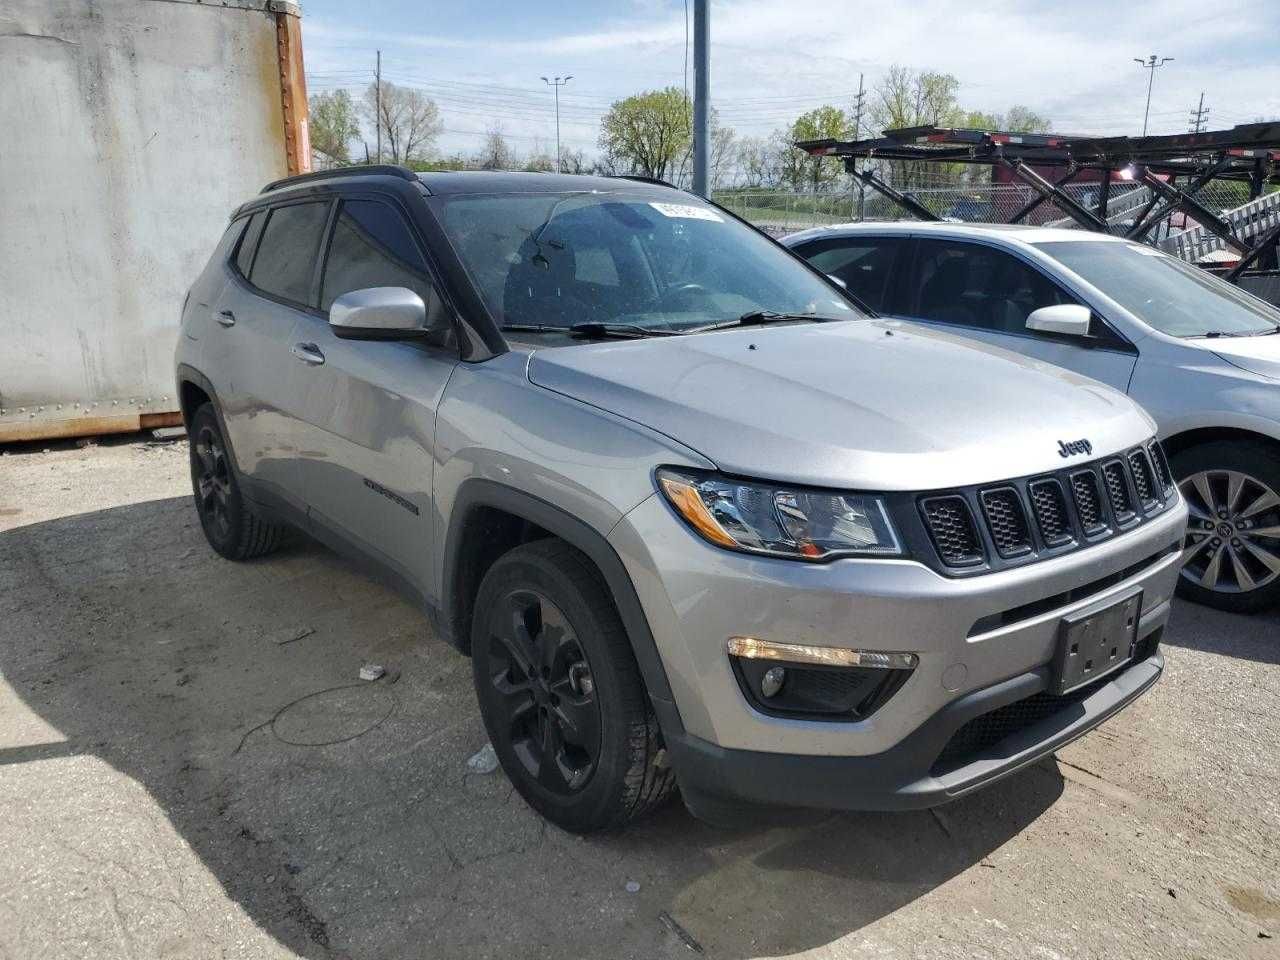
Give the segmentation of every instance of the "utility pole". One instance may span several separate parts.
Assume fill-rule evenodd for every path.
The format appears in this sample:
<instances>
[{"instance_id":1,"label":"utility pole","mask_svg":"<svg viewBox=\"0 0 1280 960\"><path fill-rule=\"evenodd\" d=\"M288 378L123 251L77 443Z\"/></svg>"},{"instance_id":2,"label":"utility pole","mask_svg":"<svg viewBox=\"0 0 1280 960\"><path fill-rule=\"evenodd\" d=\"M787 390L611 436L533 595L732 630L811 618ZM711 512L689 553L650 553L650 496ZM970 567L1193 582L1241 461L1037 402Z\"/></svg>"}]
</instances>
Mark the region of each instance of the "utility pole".
<instances>
[{"instance_id":1,"label":"utility pole","mask_svg":"<svg viewBox=\"0 0 1280 960\"><path fill-rule=\"evenodd\" d=\"M553 81L545 76L540 77L545 83L553 87L555 91L555 115L556 145L555 168L557 174L561 172L560 120L558 99L560 87L567 84L574 77L570 75L564 77L556 76Z\"/></svg>"},{"instance_id":2,"label":"utility pole","mask_svg":"<svg viewBox=\"0 0 1280 960\"><path fill-rule=\"evenodd\" d=\"M695 75L694 100L694 136L693 193L709 199L709 175L711 141L709 91L710 87L709 68L709 0L694 0L694 53Z\"/></svg>"},{"instance_id":3,"label":"utility pole","mask_svg":"<svg viewBox=\"0 0 1280 960\"><path fill-rule=\"evenodd\" d=\"M1199 98L1199 106L1191 112L1190 118L1191 128L1189 132L1196 134L1201 132L1207 128L1207 119L1211 109L1204 107L1204 92L1202 91Z\"/></svg>"},{"instance_id":4,"label":"utility pole","mask_svg":"<svg viewBox=\"0 0 1280 960\"><path fill-rule=\"evenodd\" d=\"M861 122L863 114L865 100L864 81L864 74L860 73L859 80L859 89L855 101L854 122L855 126L854 133L854 141L861 140ZM865 216L865 184L859 179L858 184L859 193L857 221L862 221Z\"/></svg>"},{"instance_id":5,"label":"utility pole","mask_svg":"<svg viewBox=\"0 0 1280 960\"><path fill-rule=\"evenodd\" d=\"M1155 54L1151 54L1148 59L1135 58L1133 60L1149 72L1149 78L1148 91L1142 136L1146 136L1147 132L1152 90L1155 72L1160 67L1168 62L1172 62L1175 58L1167 57L1162 58Z\"/></svg>"},{"instance_id":6,"label":"utility pole","mask_svg":"<svg viewBox=\"0 0 1280 960\"><path fill-rule=\"evenodd\" d=\"M378 49L376 57L375 82L375 107L376 145L376 162L382 164L382 121L381 79L381 53Z\"/></svg>"}]
</instances>

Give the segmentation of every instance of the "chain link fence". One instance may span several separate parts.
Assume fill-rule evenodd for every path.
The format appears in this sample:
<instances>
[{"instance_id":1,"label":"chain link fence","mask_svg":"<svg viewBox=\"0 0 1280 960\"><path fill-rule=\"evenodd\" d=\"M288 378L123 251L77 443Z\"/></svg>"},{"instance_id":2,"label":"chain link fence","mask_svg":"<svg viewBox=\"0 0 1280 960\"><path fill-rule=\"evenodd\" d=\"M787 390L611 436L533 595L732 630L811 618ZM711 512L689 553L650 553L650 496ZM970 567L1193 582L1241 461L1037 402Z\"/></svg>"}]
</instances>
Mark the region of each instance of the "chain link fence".
<instances>
[{"instance_id":1,"label":"chain link fence","mask_svg":"<svg viewBox=\"0 0 1280 960\"><path fill-rule=\"evenodd\" d=\"M816 226L863 221L909 220L913 217L889 199L870 189L814 193L745 188L717 191L715 201L777 237ZM945 219L966 222L1008 222L1039 194L1024 184L958 184L953 182L902 190L932 212ZM1114 232L1122 232L1133 224L1151 200L1150 189L1131 183L1112 183L1107 216ZM1248 201L1247 184L1214 180L1195 196L1218 214L1232 209ZM1020 222L1074 228L1079 224L1055 204L1046 200ZM1147 235L1148 242L1157 243L1196 224L1181 213L1172 213ZM1076 202L1093 211L1097 207L1100 185L1070 184L1062 188Z\"/></svg>"}]
</instances>

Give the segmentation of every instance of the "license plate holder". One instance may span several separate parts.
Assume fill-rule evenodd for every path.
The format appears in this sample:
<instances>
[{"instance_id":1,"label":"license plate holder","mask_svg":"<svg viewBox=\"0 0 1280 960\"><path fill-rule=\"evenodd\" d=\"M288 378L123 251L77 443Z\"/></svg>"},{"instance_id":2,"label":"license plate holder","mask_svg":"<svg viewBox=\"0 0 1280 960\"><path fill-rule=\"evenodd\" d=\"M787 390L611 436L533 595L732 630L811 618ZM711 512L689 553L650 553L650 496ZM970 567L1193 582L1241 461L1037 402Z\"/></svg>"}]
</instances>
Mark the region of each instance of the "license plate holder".
<instances>
[{"instance_id":1,"label":"license plate holder","mask_svg":"<svg viewBox=\"0 0 1280 960\"><path fill-rule=\"evenodd\" d=\"M1051 694L1062 695L1094 682L1130 662L1133 658L1141 609L1142 592L1138 591L1121 599L1064 617L1061 622L1058 643L1053 666Z\"/></svg>"}]
</instances>

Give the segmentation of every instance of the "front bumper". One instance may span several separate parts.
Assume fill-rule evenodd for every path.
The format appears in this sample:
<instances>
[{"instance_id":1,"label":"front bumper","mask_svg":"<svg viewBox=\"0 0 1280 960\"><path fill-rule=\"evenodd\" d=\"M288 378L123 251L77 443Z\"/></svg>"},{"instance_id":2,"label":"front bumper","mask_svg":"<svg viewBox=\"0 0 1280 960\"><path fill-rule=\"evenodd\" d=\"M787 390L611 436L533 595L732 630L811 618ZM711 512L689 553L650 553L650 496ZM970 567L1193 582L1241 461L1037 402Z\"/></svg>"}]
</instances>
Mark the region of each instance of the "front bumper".
<instances>
[{"instance_id":1,"label":"front bumper","mask_svg":"<svg viewBox=\"0 0 1280 960\"><path fill-rule=\"evenodd\" d=\"M878 755L849 757L794 755L727 749L690 735L668 739L668 746L686 802L695 813L730 801L793 807L851 810L902 810L929 807L948 802L1013 773L1077 739L1123 708L1155 683L1163 671L1163 656L1156 650L1054 714L1015 731L988 748L969 755L960 763L939 768L936 759L956 732L972 720L1041 693L1048 687L1048 669L1040 668L960 698L947 705L896 746Z\"/></svg>"},{"instance_id":2,"label":"front bumper","mask_svg":"<svg viewBox=\"0 0 1280 960\"><path fill-rule=\"evenodd\" d=\"M1062 617L1140 589L1144 595L1137 639L1156 639L1167 621L1179 567L1187 510L1180 502L1128 534L1054 559L978 577L948 578L915 561L846 559L819 566L732 553L710 546L688 530L657 495L622 518L609 537L632 578L667 672L680 719L663 725L671 758L686 794L694 791L777 804L849 808L921 806L948 800L1028 763L1087 731L1137 696L1159 676L1162 660L1152 651L1053 720L1035 724L999 746L1000 754L939 772L934 764L950 737L970 718L1045 690ZM920 663L899 691L873 715L852 723L767 716L751 706L738 685L725 645L731 635L781 642L916 653Z\"/></svg>"}]
</instances>

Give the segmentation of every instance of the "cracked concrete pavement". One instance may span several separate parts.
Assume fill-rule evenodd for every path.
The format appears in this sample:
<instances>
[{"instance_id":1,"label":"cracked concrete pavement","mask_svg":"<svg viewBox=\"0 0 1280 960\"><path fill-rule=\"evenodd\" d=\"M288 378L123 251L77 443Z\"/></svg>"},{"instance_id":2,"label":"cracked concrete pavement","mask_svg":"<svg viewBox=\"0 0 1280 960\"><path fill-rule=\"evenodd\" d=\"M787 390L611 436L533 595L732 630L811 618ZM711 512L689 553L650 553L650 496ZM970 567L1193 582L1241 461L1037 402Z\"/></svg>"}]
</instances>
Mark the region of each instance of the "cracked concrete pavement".
<instances>
[{"instance_id":1,"label":"cracked concrete pavement","mask_svg":"<svg viewBox=\"0 0 1280 960\"><path fill-rule=\"evenodd\" d=\"M687 957L695 944L709 957L1280 957L1280 612L1246 619L1179 604L1166 643L1167 675L1147 697L1053 759L937 812L817 816L789 825L724 831L698 824L676 802L624 834L580 839L548 826L528 810L501 773L470 774L465 762L484 742L466 660L432 637L424 619L395 594L299 536L275 557L240 566L219 559L205 545L189 501L185 446L116 441L96 446L17 449L0 458L0 958L152 958ZM361 663L385 663L393 673L374 685L355 682Z\"/></svg>"}]
</instances>

